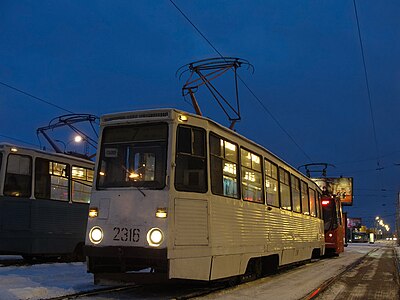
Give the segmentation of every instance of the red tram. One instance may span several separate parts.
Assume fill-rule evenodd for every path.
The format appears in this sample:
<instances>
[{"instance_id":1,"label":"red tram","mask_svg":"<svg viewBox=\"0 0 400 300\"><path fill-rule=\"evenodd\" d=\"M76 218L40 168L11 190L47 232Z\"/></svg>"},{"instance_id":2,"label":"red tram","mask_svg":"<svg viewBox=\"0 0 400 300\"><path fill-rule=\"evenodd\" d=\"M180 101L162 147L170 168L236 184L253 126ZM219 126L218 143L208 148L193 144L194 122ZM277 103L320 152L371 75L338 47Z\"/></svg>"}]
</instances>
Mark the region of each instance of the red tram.
<instances>
[{"instance_id":1,"label":"red tram","mask_svg":"<svg viewBox=\"0 0 400 300\"><path fill-rule=\"evenodd\" d=\"M343 221L341 203L339 197L328 196L324 195L326 196L322 196L322 204L324 224L325 242L326 255L339 255L339 253L344 252L344 243L345 225Z\"/></svg>"}]
</instances>

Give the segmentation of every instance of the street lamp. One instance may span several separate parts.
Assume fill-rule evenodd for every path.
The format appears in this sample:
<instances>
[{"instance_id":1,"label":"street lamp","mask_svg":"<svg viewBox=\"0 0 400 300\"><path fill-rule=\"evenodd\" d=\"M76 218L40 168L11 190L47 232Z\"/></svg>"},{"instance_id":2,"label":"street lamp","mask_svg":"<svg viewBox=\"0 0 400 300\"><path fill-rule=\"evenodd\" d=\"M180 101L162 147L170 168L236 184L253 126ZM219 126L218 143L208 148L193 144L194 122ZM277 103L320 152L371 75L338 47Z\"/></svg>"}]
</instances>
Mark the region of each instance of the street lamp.
<instances>
[{"instance_id":1,"label":"street lamp","mask_svg":"<svg viewBox=\"0 0 400 300\"><path fill-rule=\"evenodd\" d=\"M83 138L82 136L78 135L77 134L74 138L74 140L77 144L78 143L82 142Z\"/></svg>"},{"instance_id":2,"label":"street lamp","mask_svg":"<svg viewBox=\"0 0 400 300\"><path fill-rule=\"evenodd\" d=\"M74 142L78 144L82 142L84 140L82 136L78 135L77 134L74 138L66 143L61 140L56 139L55 141L61 143L64 147L64 153L66 153L67 146L72 142Z\"/></svg>"}]
</instances>

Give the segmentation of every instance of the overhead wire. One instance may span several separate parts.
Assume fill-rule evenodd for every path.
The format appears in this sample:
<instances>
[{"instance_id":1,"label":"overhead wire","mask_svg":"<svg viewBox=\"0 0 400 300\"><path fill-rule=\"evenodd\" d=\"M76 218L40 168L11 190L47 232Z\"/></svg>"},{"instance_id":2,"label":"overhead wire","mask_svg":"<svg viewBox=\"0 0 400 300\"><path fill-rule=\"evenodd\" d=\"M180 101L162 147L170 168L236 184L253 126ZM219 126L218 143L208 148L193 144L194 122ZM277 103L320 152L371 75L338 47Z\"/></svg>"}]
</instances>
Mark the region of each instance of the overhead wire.
<instances>
[{"instance_id":1,"label":"overhead wire","mask_svg":"<svg viewBox=\"0 0 400 300\"><path fill-rule=\"evenodd\" d=\"M295 140L272 113L264 104L260 99L251 89L238 74L239 79L246 88L257 101L261 106L269 115L274 121L278 126L289 138L296 146L309 161L313 161L311 158L304 150ZM218 55L222 58L225 58L222 54L211 42L198 28L189 18L177 5L173 0L169 0L172 4L181 14L192 26L205 40Z\"/></svg>"},{"instance_id":2,"label":"overhead wire","mask_svg":"<svg viewBox=\"0 0 400 300\"><path fill-rule=\"evenodd\" d=\"M371 116L373 130L374 142L375 142L376 154L377 168L380 168L380 159L378 142L376 129L376 125L373 108L372 104L370 88L367 69L366 64L364 49L361 33L357 8L356 1L354 0L353 1L354 8L356 20L358 32L358 36L360 45L362 60L363 64L364 74L366 86L369 105L370 112Z\"/></svg>"},{"instance_id":3,"label":"overhead wire","mask_svg":"<svg viewBox=\"0 0 400 300\"><path fill-rule=\"evenodd\" d=\"M28 142L20 139L11 137L6 135L0 134L0 138L1 137L8 139L13 140L29 145L36 146L36 147L39 145L32 143Z\"/></svg>"},{"instance_id":4,"label":"overhead wire","mask_svg":"<svg viewBox=\"0 0 400 300\"><path fill-rule=\"evenodd\" d=\"M75 113L71 111L62 107L42 98L32 95L34 94L29 93L17 88L5 83L0 81L0 84L8 88L23 94L27 96L35 99L39 101L52 106L69 113Z\"/></svg>"}]
</instances>

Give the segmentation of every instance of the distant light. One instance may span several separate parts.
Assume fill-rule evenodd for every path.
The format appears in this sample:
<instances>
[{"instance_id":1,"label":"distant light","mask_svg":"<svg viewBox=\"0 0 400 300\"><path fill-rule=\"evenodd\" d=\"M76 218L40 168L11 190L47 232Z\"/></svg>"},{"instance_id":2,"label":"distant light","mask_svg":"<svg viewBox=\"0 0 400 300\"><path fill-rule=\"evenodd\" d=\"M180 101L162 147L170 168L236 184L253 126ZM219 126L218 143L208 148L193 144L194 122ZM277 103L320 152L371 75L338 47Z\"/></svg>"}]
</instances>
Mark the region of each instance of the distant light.
<instances>
[{"instance_id":1,"label":"distant light","mask_svg":"<svg viewBox=\"0 0 400 300\"><path fill-rule=\"evenodd\" d=\"M9 150L11 150L11 152L16 152L19 150L17 148L13 147Z\"/></svg>"},{"instance_id":2,"label":"distant light","mask_svg":"<svg viewBox=\"0 0 400 300\"><path fill-rule=\"evenodd\" d=\"M322 200L322 205L325 206L329 204L330 202L330 200Z\"/></svg>"},{"instance_id":3,"label":"distant light","mask_svg":"<svg viewBox=\"0 0 400 300\"><path fill-rule=\"evenodd\" d=\"M101 171L99 173L100 176L105 176L105 173Z\"/></svg>"},{"instance_id":4,"label":"distant light","mask_svg":"<svg viewBox=\"0 0 400 300\"><path fill-rule=\"evenodd\" d=\"M77 134L74 138L74 140L76 143L80 143L83 139L82 136L78 135Z\"/></svg>"}]
</instances>

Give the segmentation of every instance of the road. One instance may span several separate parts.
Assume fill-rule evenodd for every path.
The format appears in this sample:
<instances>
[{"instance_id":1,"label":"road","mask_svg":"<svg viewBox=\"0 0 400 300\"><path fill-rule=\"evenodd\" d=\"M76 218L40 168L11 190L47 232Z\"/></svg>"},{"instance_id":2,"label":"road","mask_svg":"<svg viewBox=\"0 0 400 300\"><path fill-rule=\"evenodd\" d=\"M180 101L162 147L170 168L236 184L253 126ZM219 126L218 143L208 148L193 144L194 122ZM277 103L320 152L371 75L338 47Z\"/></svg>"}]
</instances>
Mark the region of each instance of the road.
<instances>
[{"instance_id":1,"label":"road","mask_svg":"<svg viewBox=\"0 0 400 300\"><path fill-rule=\"evenodd\" d=\"M328 289L316 298L319 299L328 300L367 299L400 299L399 294L399 281L396 260L395 248L385 245L368 254L366 258L358 265L351 270L345 273Z\"/></svg>"},{"instance_id":2,"label":"road","mask_svg":"<svg viewBox=\"0 0 400 300\"><path fill-rule=\"evenodd\" d=\"M343 299L398 299L398 274L395 269L393 252L395 248L393 243L382 242L378 242L374 244L350 244L340 256L311 263L271 276L252 282L206 296L200 299L226 299L230 300L249 299L272 299L277 300L281 299L290 300L307 299L311 293L323 285L333 277L337 277L350 265L365 257L365 261L352 270L345 272L342 276L332 288L317 296L317 300ZM346 293L347 284L340 282L346 278L352 278L353 282L348 287L358 289L364 289L366 282L371 283L371 288L367 290L369 294L359 292L352 298L352 292ZM373 287L373 280L378 277L380 282L385 282L385 286ZM392 285L387 292L386 285ZM359 273L357 273L357 269L364 270Z\"/></svg>"}]
</instances>

